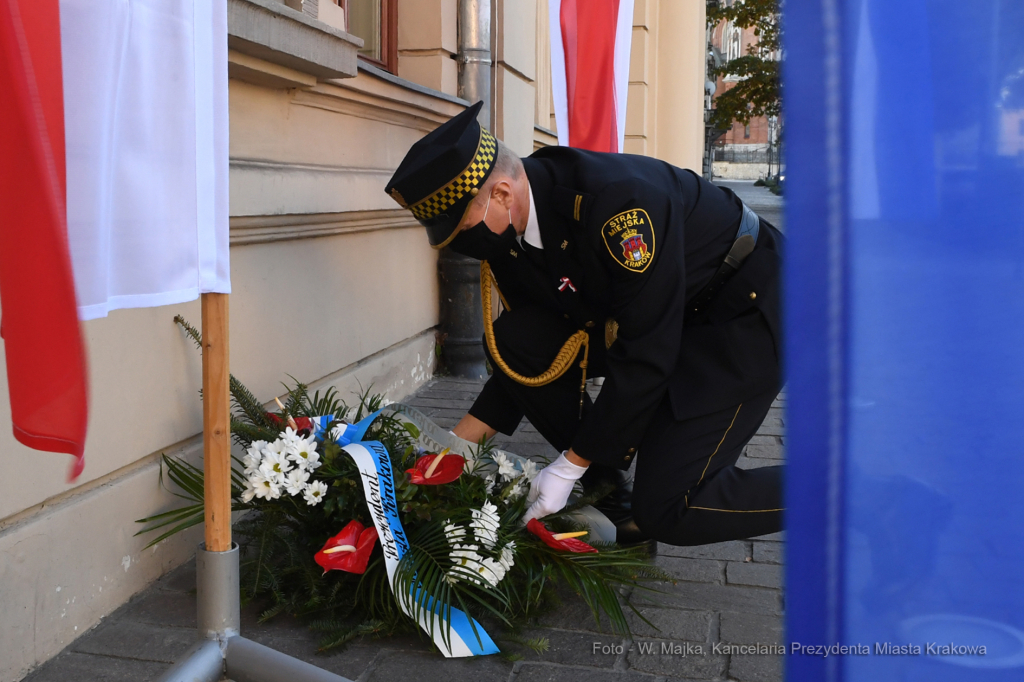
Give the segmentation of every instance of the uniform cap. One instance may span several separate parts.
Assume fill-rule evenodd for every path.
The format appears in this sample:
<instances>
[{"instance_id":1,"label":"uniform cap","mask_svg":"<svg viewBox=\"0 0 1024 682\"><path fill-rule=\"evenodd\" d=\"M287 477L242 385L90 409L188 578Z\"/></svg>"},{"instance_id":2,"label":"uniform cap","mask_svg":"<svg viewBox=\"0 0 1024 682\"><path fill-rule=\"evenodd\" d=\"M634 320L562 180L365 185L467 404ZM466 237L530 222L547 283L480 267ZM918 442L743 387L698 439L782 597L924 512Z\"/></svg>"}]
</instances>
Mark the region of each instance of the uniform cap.
<instances>
[{"instance_id":1,"label":"uniform cap","mask_svg":"<svg viewBox=\"0 0 1024 682\"><path fill-rule=\"evenodd\" d=\"M421 139L412 146L386 186L385 191L404 208L408 208L427 230L428 240L433 247L440 248L446 245L454 238L456 229L471 201L492 171L497 153L497 139L478 123L477 116L483 103L477 102Z\"/></svg>"}]
</instances>

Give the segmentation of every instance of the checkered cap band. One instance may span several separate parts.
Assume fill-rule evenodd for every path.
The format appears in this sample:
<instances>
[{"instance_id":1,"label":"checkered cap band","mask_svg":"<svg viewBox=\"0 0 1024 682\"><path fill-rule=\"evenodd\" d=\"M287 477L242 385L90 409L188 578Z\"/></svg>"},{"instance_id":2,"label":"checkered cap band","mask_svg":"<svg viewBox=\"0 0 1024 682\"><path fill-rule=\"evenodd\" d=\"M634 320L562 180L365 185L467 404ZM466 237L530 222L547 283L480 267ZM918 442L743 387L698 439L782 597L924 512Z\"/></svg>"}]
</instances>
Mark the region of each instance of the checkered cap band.
<instances>
[{"instance_id":1,"label":"checkered cap band","mask_svg":"<svg viewBox=\"0 0 1024 682\"><path fill-rule=\"evenodd\" d=\"M418 220L428 220L444 213L474 188L480 188L493 166L497 151L497 140L485 129L481 127L481 139L474 159L468 167L457 177L438 191L409 208Z\"/></svg>"}]
</instances>

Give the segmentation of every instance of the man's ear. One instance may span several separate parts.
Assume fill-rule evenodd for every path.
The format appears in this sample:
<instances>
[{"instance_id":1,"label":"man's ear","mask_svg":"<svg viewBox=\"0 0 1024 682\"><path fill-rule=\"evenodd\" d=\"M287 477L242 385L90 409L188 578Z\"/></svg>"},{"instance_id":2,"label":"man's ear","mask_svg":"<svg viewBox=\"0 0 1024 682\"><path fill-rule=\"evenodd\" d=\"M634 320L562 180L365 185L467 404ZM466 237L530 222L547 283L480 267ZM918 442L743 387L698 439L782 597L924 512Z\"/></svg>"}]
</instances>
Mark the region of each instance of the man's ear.
<instances>
[{"instance_id":1,"label":"man's ear","mask_svg":"<svg viewBox=\"0 0 1024 682\"><path fill-rule=\"evenodd\" d=\"M493 185L491 191L491 197L492 201L501 205L503 209L508 209L511 205L513 201L513 193L511 183L506 180L501 180Z\"/></svg>"}]
</instances>

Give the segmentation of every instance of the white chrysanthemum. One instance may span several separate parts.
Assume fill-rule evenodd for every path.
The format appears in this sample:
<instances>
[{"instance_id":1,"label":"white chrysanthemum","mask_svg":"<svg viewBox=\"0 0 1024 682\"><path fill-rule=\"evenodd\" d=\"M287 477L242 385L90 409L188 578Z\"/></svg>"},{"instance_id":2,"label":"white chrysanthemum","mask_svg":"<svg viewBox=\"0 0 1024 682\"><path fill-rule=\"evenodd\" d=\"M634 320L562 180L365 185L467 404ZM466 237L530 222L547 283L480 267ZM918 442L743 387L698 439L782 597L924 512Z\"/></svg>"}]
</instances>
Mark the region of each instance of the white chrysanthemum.
<instances>
[{"instance_id":1,"label":"white chrysanthemum","mask_svg":"<svg viewBox=\"0 0 1024 682\"><path fill-rule=\"evenodd\" d=\"M466 529L460 525L450 523L446 518L444 530L445 534L450 546L454 547L466 537Z\"/></svg>"},{"instance_id":2,"label":"white chrysanthemum","mask_svg":"<svg viewBox=\"0 0 1024 682\"><path fill-rule=\"evenodd\" d=\"M541 467L536 463L531 460L525 459L523 461L523 473L527 481L532 481L539 472Z\"/></svg>"},{"instance_id":3,"label":"white chrysanthemum","mask_svg":"<svg viewBox=\"0 0 1024 682\"><path fill-rule=\"evenodd\" d=\"M252 501L256 494L257 489L253 481L251 479L246 481L246 487L241 494L241 498L244 503L248 503Z\"/></svg>"},{"instance_id":4,"label":"white chrysanthemum","mask_svg":"<svg viewBox=\"0 0 1024 682\"><path fill-rule=\"evenodd\" d=\"M277 452L267 452L264 456L263 460L259 470L264 476L278 484L283 484L286 476L292 467L285 454Z\"/></svg>"},{"instance_id":5,"label":"white chrysanthemum","mask_svg":"<svg viewBox=\"0 0 1024 682\"><path fill-rule=\"evenodd\" d=\"M527 485L525 482L525 477L519 477L510 488L508 492L508 498L511 499L521 497L527 490Z\"/></svg>"},{"instance_id":6,"label":"white chrysanthemum","mask_svg":"<svg viewBox=\"0 0 1024 682\"><path fill-rule=\"evenodd\" d=\"M497 472L498 476L510 479L516 476L517 474L514 464L511 459L510 459L501 452L498 452L493 455L493 459L498 468Z\"/></svg>"},{"instance_id":7,"label":"white chrysanthemum","mask_svg":"<svg viewBox=\"0 0 1024 682\"><path fill-rule=\"evenodd\" d=\"M308 484L304 491L303 496L309 506L315 506L322 501L328 489L327 485L320 481L315 481L309 484Z\"/></svg>"},{"instance_id":8,"label":"white chrysanthemum","mask_svg":"<svg viewBox=\"0 0 1024 682\"><path fill-rule=\"evenodd\" d=\"M282 451L287 447L298 443L304 439L298 435L296 431L289 426L280 434L278 441L283 443Z\"/></svg>"},{"instance_id":9,"label":"white chrysanthemum","mask_svg":"<svg viewBox=\"0 0 1024 682\"><path fill-rule=\"evenodd\" d=\"M514 565L515 541L509 541L502 549L498 560L507 573Z\"/></svg>"},{"instance_id":10,"label":"white chrysanthemum","mask_svg":"<svg viewBox=\"0 0 1024 682\"><path fill-rule=\"evenodd\" d=\"M245 457L242 458L242 463L246 465L246 474L249 474L259 469L259 465L263 462L263 449L269 444L264 440L254 440L249 444L249 448L246 452Z\"/></svg>"},{"instance_id":11,"label":"white chrysanthemum","mask_svg":"<svg viewBox=\"0 0 1024 682\"><path fill-rule=\"evenodd\" d=\"M482 559L482 567L478 571L482 578L495 587L505 576L506 570L499 561L489 557Z\"/></svg>"},{"instance_id":12,"label":"white chrysanthemum","mask_svg":"<svg viewBox=\"0 0 1024 682\"><path fill-rule=\"evenodd\" d=\"M255 489L255 497L267 500L272 500L280 497L280 487L276 480L266 477L261 470L255 474L250 478L250 482Z\"/></svg>"},{"instance_id":13,"label":"white chrysanthemum","mask_svg":"<svg viewBox=\"0 0 1024 682\"><path fill-rule=\"evenodd\" d=\"M488 501L478 510L472 510L472 519L470 525L476 538L488 549L493 548L498 538L497 534L500 523L496 505Z\"/></svg>"},{"instance_id":14,"label":"white chrysanthemum","mask_svg":"<svg viewBox=\"0 0 1024 682\"><path fill-rule=\"evenodd\" d=\"M300 467L294 469L287 474L284 485L289 495L295 496L303 493L311 474L306 470Z\"/></svg>"},{"instance_id":15,"label":"white chrysanthemum","mask_svg":"<svg viewBox=\"0 0 1024 682\"><path fill-rule=\"evenodd\" d=\"M447 574L447 579L451 584L461 580L473 580L480 574L480 570L483 566L482 562L483 558L478 552L479 546L474 544L468 545L460 545L456 544L449 557L455 567Z\"/></svg>"},{"instance_id":16,"label":"white chrysanthemum","mask_svg":"<svg viewBox=\"0 0 1024 682\"><path fill-rule=\"evenodd\" d=\"M259 449L250 446L243 458L244 471L247 476L258 470L262 460L263 456Z\"/></svg>"},{"instance_id":17,"label":"white chrysanthemum","mask_svg":"<svg viewBox=\"0 0 1024 682\"><path fill-rule=\"evenodd\" d=\"M313 471L321 465L319 453L316 452L317 444L315 438L311 437L307 439L301 439L289 445L286 456L300 467Z\"/></svg>"},{"instance_id":18,"label":"white chrysanthemum","mask_svg":"<svg viewBox=\"0 0 1024 682\"><path fill-rule=\"evenodd\" d=\"M271 453L283 453L287 446L287 444L281 437L272 442L267 443L263 446L262 451L265 456Z\"/></svg>"}]
</instances>

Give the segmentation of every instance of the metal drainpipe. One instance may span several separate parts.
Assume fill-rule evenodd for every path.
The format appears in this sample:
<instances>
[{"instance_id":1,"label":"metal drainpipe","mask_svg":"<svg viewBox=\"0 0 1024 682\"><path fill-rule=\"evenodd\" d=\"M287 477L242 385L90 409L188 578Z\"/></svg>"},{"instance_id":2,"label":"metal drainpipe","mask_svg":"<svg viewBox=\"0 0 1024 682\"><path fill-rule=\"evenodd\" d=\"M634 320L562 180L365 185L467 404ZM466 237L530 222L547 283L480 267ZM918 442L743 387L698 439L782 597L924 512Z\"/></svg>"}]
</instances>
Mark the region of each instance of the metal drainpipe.
<instances>
[{"instance_id":1,"label":"metal drainpipe","mask_svg":"<svg viewBox=\"0 0 1024 682\"><path fill-rule=\"evenodd\" d=\"M444 349L445 362L452 375L467 378L486 378L485 355L482 342L483 328L479 274L479 261L458 254L445 247L441 252L438 263L440 282L440 324L442 332L446 334ZM491 0L459 0L458 41L458 57L459 69L458 96L472 103L482 100L484 104L477 118L482 126L491 129Z\"/></svg>"}]
</instances>

